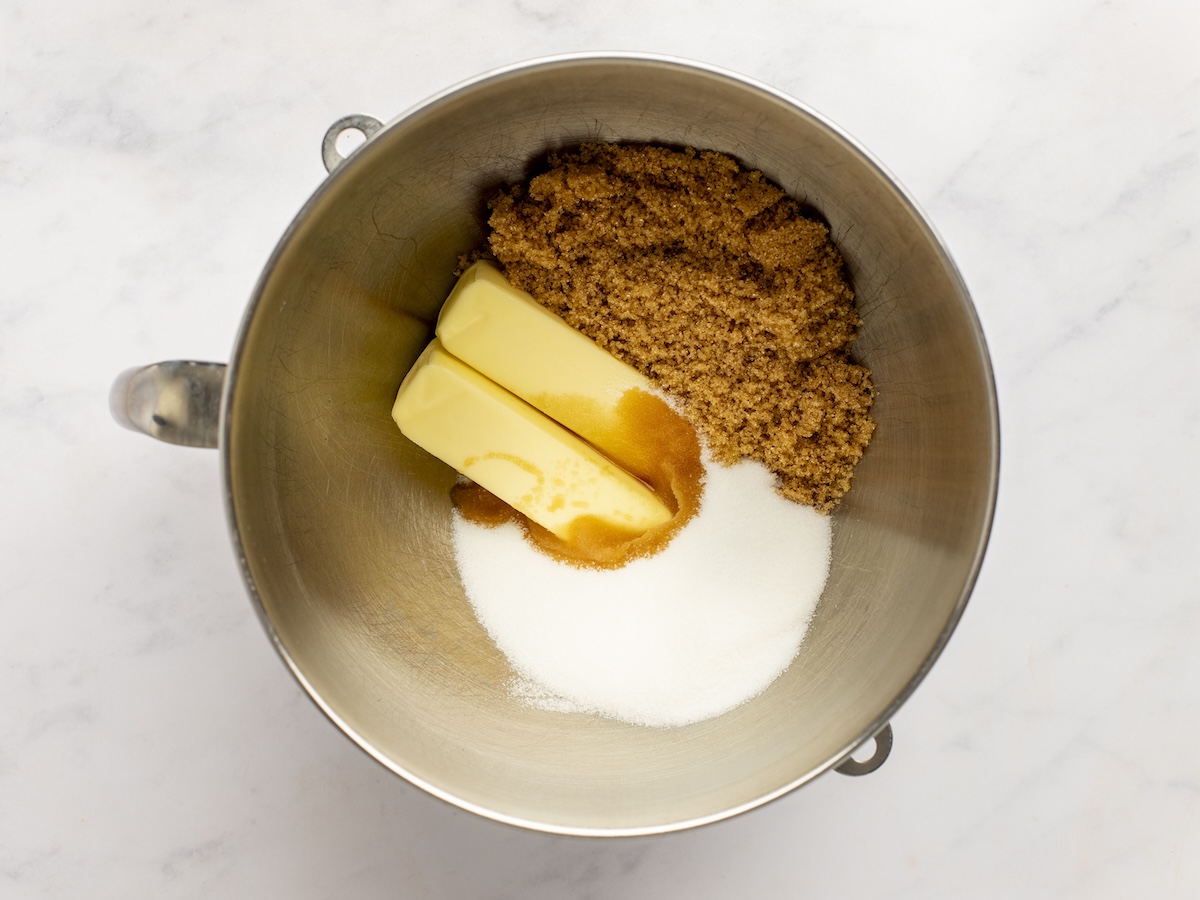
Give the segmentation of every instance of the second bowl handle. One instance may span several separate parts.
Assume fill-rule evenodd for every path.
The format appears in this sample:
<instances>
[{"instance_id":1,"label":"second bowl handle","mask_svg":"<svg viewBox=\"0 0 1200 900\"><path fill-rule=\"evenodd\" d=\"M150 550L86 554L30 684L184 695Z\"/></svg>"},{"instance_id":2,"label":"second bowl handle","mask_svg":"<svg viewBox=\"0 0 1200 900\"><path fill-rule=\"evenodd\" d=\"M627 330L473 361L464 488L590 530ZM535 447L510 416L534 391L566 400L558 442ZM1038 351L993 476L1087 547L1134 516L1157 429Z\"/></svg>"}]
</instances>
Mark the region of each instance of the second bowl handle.
<instances>
[{"instance_id":1,"label":"second bowl handle","mask_svg":"<svg viewBox=\"0 0 1200 900\"><path fill-rule=\"evenodd\" d=\"M186 361L166 361L127 370L117 377L110 392L110 411L120 425L163 441L179 445L215 449L219 443L220 406L227 366L221 363Z\"/></svg>"},{"instance_id":2,"label":"second bowl handle","mask_svg":"<svg viewBox=\"0 0 1200 900\"><path fill-rule=\"evenodd\" d=\"M892 729L890 723L886 723L870 740L874 740L874 749L870 758L860 761L850 758L836 767L836 771L845 775L856 776L868 774L879 768L887 758L892 748L893 738Z\"/></svg>"},{"instance_id":3,"label":"second bowl handle","mask_svg":"<svg viewBox=\"0 0 1200 900\"><path fill-rule=\"evenodd\" d=\"M322 141L322 159L327 172L331 173L345 161L349 154L343 155L337 145L338 139L345 133L360 133L364 140L369 139L384 127L381 121L373 117L359 114L353 114L341 118L328 129Z\"/></svg>"}]
</instances>

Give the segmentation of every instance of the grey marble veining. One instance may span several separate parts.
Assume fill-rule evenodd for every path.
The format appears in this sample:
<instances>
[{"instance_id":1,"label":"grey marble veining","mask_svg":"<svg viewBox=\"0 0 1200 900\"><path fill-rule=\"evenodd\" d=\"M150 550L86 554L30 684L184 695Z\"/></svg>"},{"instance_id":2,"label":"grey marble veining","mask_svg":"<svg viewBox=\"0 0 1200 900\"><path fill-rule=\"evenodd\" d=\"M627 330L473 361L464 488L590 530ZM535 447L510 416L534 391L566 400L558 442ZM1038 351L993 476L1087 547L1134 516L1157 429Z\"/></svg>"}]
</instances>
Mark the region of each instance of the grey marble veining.
<instances>
[{"instance_id":1,"label":"grey marble veining","mask_svg":"<svg viewBox=\"0 0 1200 900\"><path fill-rule=\"evenodd\" d=\"M1192 1L1016 0L1003 6L944 2L828 4L775 0L677 5L656 0L411 3L254 0L233 5L61 2L0 7L0 710L0 897L427 897L440 898L881 897L1192 897L1200 895L1200 513L1200 395L1191 363L1200 325L1200 10ZM319 145L326 126L349 111L389 118L437 90L492 67L545 53L624 48L680 55L731 68L791 93L847 128L894 172L938 225L972 289L994 358L1002 416L1003 465L996 527L982 576L963 622L932 674L895 719L896 749L882 770L862 780L827 777L750 815L676 836L603 842L528 834L454 810L397 780L354 748L309 703L276 658L246 600L225 533L216 454L159 445L116 428L107 414L107 386L123 367L164 358L227 359L246 298L280 233L323 176Z\"/></svg>"}]
</instances>

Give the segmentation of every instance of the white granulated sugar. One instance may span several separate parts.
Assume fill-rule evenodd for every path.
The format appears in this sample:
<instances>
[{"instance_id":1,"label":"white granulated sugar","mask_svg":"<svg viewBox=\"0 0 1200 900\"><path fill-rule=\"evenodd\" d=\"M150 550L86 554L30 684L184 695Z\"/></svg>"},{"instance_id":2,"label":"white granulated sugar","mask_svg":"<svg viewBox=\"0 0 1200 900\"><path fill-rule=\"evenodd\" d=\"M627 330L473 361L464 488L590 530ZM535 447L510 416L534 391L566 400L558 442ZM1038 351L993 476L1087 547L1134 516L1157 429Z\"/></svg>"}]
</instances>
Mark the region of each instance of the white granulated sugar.
<instances>
[{"instance_id":1,"label":"white granulated sugar","mask_svg":"<svg viewBox=\"0 0 1200 900\"><path fill-rule=\"evenodd\" d=\"M523 701L526 705L543 710L561 712L584 712L588 711L572 701L552 693L545 687L524 677L519 675L510 680L508 687L511 695Z\"/></svg>"},{"instance_id":2,"label":"white granulated sugar","mask_svg":"<svg viewBox=\"0 0 1200 900\"><path fill-rule=\"evenodd\" d=\"M759 463L743 462L731 467L708 465L701 510L661 553L612 571L581 569L553 560L530 546L516 526L482 527L455 515L453 529L456 554L464 587L480 622L519 674L511 688L515 695L542 709L581 709L646 726L679 726L715 716L757 695L785 670L797 652L829 571L831 520L812 509L783 499L775 492L773 476Z\"/></svg>"}]
</instances>

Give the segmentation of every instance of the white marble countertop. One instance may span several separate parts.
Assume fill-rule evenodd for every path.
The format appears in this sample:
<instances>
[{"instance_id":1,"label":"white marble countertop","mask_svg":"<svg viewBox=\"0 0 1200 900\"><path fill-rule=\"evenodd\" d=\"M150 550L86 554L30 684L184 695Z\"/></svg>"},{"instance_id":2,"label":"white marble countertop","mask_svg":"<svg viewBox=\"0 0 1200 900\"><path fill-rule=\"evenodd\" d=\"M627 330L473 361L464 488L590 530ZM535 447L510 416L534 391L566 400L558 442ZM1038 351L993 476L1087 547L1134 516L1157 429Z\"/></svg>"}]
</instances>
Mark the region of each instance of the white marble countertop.
<instances>
[{"instance_id":1,"label":"white marble countertop","mask_svg":"<svg viewBox=\"0 0 1200 900\"><path fill-rule=\"evenodd\" d=\"M660 0L464 0L451 4L258 0L238 4L65 1L0 5L0 710L0 897L869 898L1200 897L1200 476L1200 393L1191 363L1200 330L1200 10L1194 0L1014 0L1008 3L764 0L679 6ZM453 809L394 777L353 746L312 706L271 649L245 595L226 534L216 453L171 448L115 427L106 408L111 378L128 365L172 358L227 359L245 300L280 233L324 175L317 147L328 124L349 111L389 118L441 88L495 66L543 54L602 49L647 50L705 61L770 83L823 112L881 157L929 213L962 266L990 342L1000 393L1004 451L998 512L988 557L966 616L934 671L893 721L897 746L882 770L861 780L829 775L765 808L701 830L654 838L591 840L529 833Z\"/></svg>"}]
</instances>

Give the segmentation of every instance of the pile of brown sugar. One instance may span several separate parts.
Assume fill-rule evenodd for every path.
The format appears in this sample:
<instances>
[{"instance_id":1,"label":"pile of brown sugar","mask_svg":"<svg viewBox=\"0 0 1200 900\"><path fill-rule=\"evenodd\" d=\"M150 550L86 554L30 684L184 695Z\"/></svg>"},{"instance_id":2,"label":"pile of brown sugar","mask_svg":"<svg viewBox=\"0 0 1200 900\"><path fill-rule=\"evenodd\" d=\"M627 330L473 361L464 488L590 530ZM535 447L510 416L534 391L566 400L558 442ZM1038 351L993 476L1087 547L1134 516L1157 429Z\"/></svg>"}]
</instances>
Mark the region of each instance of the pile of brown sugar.
<instances>
[{"instance_id":1,"label":"pile of brown sugar","mask_svg":"<svg viewBox=\"0 0 1200 900\"><path fill-rule=\"evenodd\" d=\"M869 412L874 394L868 369L851 361L849 351L860 324L842 262L824 224L809 216L777 186L723 154L640 145L591 144L548 156L548 170L495 199L491 207L489 248L512 282L618 357L647 375L678 401L705 438L716 461L729 464L745 457L760 461L778 475L781 494L827 512L850 487L853 470L875 429Z\"/></svg>"}]
</instances>

